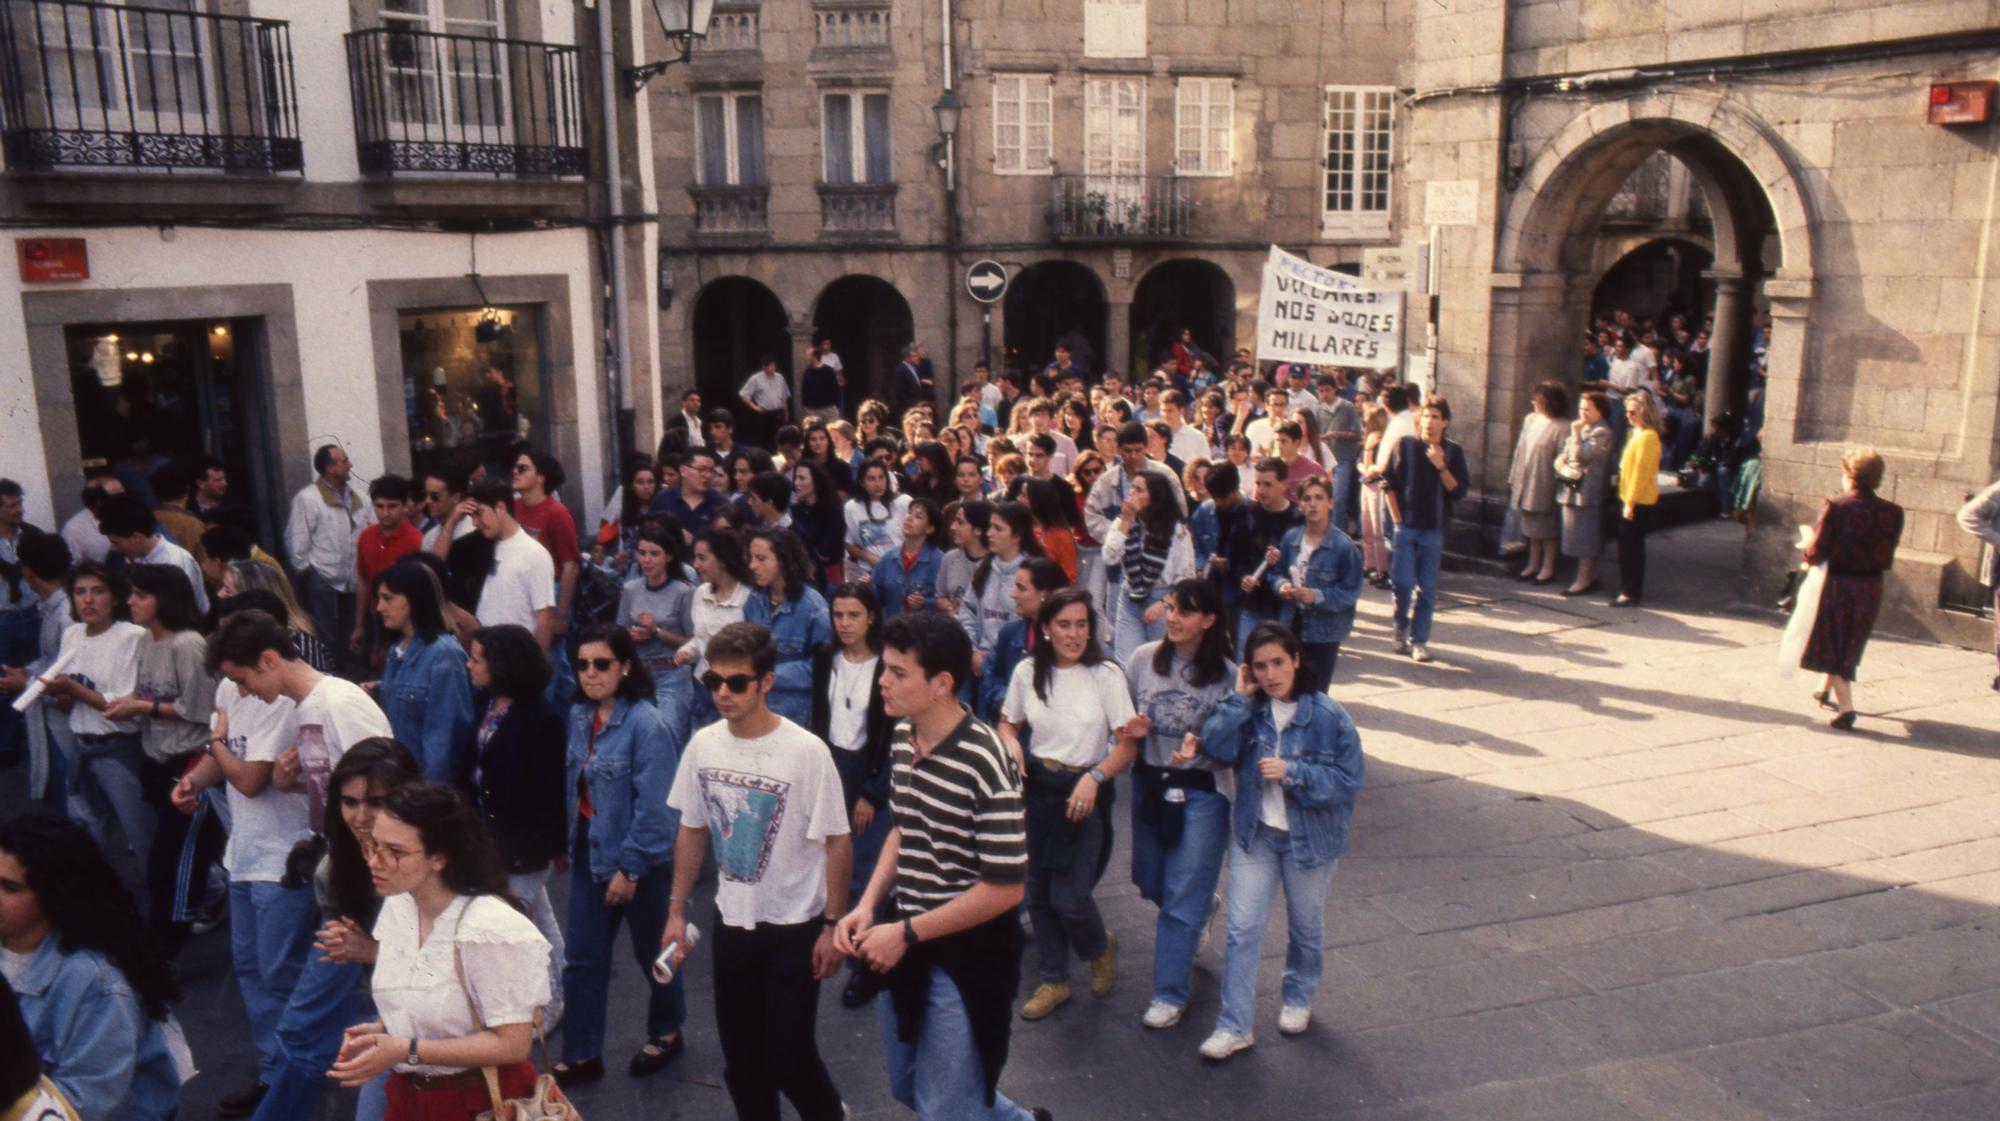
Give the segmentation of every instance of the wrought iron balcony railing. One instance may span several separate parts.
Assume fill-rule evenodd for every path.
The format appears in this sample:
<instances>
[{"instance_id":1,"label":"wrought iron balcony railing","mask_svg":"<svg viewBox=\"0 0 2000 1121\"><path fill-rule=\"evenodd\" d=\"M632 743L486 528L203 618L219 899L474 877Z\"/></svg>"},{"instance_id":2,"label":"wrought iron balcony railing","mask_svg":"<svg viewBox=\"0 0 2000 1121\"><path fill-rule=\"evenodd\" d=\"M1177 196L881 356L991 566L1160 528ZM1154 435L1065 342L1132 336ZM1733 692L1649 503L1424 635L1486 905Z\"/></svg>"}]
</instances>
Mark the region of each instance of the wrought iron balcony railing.
<instances>
[{"instance_id":1,"label":"wrought iron balcony railing","mask_svg":"<svg viewBox=\"0 0 2000 1121\"><path fill-rule=\"evenodd\" d=\"M66 0L0 0L0 110L4 110L4 147L8 166L18 169L89 168L208 169L235 172L299 171L304 165L288 22L169 8Z\"/></svg>"},{"instance_id":2,"label":"wrought iron balcony railing","mask_svg":"<svg viewBox=\"0 0 2000 1121\"><path fill-rule=\"evenodd\" d=\"M1150 241L1191 239L1196 209L1189 180L1168 176L1105 175L1059 175L1052 177L1049 219L1052 236L1060 240Z\"/></svg>"},{"instance_id":3,"label":"wrought iron balcony railing","mask_svg":"<svg viewBox=\"0 0 2000 1121\"><path fill-rule=\"evenodd\" d=\"M392 26L349 33L346 40L361 170L374 174L419 172L551 177L583 176L587 168L586 124L578 74L578 51L574 47L511 39L438 33Z\"/></svg>"},{"instance_id":4,"label":"wrought iron balcony railing","mask_svg":"<svg viewBox=\"0 0 2000 1121\"><path fill-rule=\"evenodd\" d=\"M689 187L689 193L695 205L695 234L700 235L755 235L768 233L768 203L769 187L764 185L697 186Z\"/></svg>"}]
</instances>

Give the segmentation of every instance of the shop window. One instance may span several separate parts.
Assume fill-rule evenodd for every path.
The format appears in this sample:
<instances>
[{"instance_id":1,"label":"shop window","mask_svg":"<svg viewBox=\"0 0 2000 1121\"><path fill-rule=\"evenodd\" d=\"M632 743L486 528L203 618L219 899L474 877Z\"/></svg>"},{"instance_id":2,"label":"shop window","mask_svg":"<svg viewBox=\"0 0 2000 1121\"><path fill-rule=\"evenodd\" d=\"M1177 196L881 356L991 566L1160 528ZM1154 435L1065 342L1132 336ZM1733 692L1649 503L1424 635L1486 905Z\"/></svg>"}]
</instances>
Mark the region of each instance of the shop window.
<instances>
[{"instance_id":1,"label":"shop window","mask_svg":"<svg viewBox=\"0 0 2000 1121\"><path fill-rule=\"evenodd\" d=\"M487 308L434 309L402 312L399 321L406 415L413 472L420 472L436 462L454 459L461 463L505 461L522 442L540 451L552 451L548 430L548 400L540 350L538 310L527 305Z\"/></svg>"}]
</instances>

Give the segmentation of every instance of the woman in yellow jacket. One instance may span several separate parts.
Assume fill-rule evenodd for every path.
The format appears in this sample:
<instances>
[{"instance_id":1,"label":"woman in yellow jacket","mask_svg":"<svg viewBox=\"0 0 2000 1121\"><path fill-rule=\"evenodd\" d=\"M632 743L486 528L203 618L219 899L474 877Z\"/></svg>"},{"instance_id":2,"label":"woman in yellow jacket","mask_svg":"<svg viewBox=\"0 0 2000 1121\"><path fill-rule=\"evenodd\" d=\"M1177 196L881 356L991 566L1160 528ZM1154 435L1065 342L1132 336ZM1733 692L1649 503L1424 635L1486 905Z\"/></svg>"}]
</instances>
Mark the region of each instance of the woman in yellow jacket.
<instances>
[{"instance_id":1,"label":"woman in yellow jacket","mask_svg":"<svg viewBox=\"0 0 2000 1121\"><path fill-rule=\"evenodd\" d=\"M1645 539L1658 498L1657 479L1661 454L1661 420L1657 404L1649 393L1642 389L1630 393L1623 399L1630 429L1620 462L1618 493L1623 506L1617 545L1621 591L1610 603L1615 607L1635 607L1643 597L1645 569Z\"/></svg>"}]
</instances>

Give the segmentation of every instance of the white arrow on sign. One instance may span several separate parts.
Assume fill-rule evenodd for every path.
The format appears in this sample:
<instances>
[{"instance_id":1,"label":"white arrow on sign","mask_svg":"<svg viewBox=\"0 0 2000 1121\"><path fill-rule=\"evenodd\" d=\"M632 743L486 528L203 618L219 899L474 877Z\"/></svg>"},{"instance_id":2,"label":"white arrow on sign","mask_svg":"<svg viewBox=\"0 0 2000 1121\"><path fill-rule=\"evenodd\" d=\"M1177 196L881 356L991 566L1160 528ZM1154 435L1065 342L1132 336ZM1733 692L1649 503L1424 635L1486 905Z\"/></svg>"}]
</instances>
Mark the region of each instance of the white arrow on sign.
<instances>
[{"instance_id":1,"label":"white arrow on sign","mask_svg":"<svg viewBox=\"0 0 2000 1121\"><path fill-rule=\"evenodd\" d=\"M1007 287L1007 277L1004 267L997 262L983 259L969 267L966 276L967 291L978 301L990 303L996 301Z\"/></svg>"}]
</instances>

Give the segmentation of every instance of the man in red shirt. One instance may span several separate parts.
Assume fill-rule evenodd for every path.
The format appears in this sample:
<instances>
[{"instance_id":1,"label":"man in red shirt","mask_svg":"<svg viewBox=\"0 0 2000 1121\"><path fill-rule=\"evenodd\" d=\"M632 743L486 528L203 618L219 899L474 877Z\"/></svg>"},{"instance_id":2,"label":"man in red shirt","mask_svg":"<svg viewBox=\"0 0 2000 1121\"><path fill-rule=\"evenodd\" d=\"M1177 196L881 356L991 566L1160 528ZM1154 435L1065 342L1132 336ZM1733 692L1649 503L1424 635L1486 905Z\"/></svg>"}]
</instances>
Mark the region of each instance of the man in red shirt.
<instances>
[{"instance_id":1,"label":"man in red shirt","mask_svg":"<svg viewBox=\"0 0 2000 1121\"><path fill-rule=\"evenodd\" d=\"M554 562L558 583L554 616L555 637L565 634L580 575L581 550L578 531L573 516L554 494L563 484L565 477L561 463L547 453L524 451L517 456L512 468L512 486L516 492L515 517L523 529L549 551Z\"/></svg>"},{"instance_id":2,"label":"man in red shirt","mask_svg":"<svg viewBox=\"0 0 2000 1121\"><path fill-rule=\"evenodd\" d=\"M376 620L374 582L396 561L419 550L422 543L422 534L408 518L412 488L410 480L386 474L375 479L369 487L369 494L377 522L362 529L356 540L356 604L354 629L350 637L350 648L359 655L370 650L369 636Z\"/></svg>"}]
</instances>

